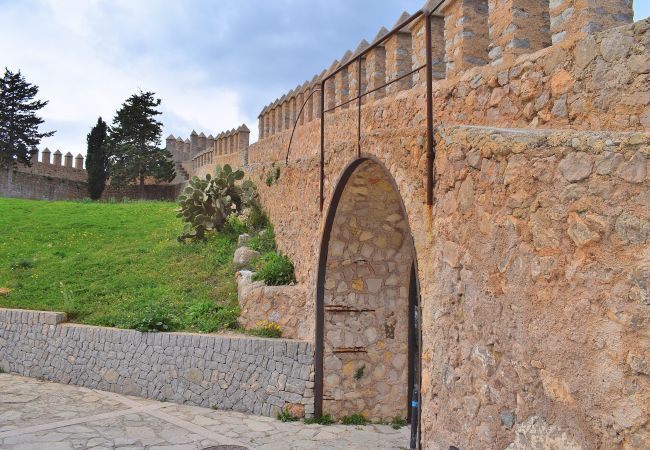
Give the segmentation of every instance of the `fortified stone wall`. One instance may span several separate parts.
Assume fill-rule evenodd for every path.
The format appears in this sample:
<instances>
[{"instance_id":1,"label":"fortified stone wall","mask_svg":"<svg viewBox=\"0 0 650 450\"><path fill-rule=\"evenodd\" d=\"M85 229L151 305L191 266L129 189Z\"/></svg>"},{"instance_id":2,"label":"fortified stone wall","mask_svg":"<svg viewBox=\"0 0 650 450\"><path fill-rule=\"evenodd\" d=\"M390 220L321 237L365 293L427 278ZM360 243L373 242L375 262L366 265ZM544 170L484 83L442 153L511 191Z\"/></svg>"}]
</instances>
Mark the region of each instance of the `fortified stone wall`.
<instances>
[{"instance_id":1,"label":"fortified stone wall","mask_svg":"<svg viewBox=\"0 0 650 450\"><path fill-rule=\"evenodd\" d=\"M42 200L81 200L88 196L87 185L85 181L76 181L63 178L57 178L50 176L30 173L21 170L13 172L11 176L11 184L9 187L9 178L6 170L0 170L0 197L9 197Z\"/></svg>"},{"instance_id":2,"label":"fortified stone wall","mask_svg":"<svg viewBox=\"0 0 650 450\"><path fill-rule=\"evenodd\" d=\"M516 441L572 448L650 448L650 398L648 289L650 224L649 179L650 20L589 35L589 31L626 19L625 2L609 2L603 11L596 11L598 2L573 2L571 9L553 2L551 13L552 37L558 44L532 53L491 59L485 48L487 65L466 68L433 84L436 152L434 206L426 206L426 129L425 88L413 76L413 87L366 97L361 114L361 152L378 160L394 180L404 204L417 255L422 317L422 442L425 448L504 448ZM322 215L319 209L320 104L312 99L294 137L288 167L281 166L281 179L270 187L262 182L272 163L284 162L290 132L284 117L295 118L294 91L261 111L261 140L249 148L249 169L275 226L278 247L294 260L298 281L315 290L320 240L332 195L345 167L357 158L356 105L325 114L325 203ZM326 85L326 106L345 97L344 81ZM315 294L307 296L306 310L315 311Z\"/></svg>"},{"instance_id":3,"label":"fortified stone wall","mask_svg":"<svg viewBox=\"0 0 650 450\"><path fill-rule=\"evenodd\" d=\"M206 137L204 133L198 134L193 130L189 139L182 140L171 135L166 139L166 148L172 155L181 176L178 181L184 181L194 176L203 177L208 174L212 174L216 166L228 164L234 167L243 167L247 162L247 155L250 131L243 123L239 128L220 133L215 138L211 135Z\"/></svg>"},{"instance_id":4,"label":"fortified stone wall","mask_svg":"<svg viewBox=\"0 0 650 450\"><path fill-rule=\"evenodd\" d=\"M279 339L176 333L142 333L131 330L65 324L65 314L22 310L0 309L0 367L4 370L27 376L119 393L206 407L213 407L271 416L290 403L310 415L313 411L313 348L311 343Z\"/></svg>"}]
</instances>

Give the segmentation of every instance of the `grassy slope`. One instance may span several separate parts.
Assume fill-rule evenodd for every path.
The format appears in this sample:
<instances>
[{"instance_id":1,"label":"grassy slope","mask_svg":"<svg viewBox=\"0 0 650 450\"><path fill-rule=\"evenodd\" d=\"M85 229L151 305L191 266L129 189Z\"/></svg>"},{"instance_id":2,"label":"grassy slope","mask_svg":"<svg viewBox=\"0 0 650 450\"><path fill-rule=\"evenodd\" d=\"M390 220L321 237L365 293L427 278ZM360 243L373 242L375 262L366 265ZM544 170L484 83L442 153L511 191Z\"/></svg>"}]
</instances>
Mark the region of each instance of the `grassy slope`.
<instances>
[{"instance_id":1,"label":"grassy slope","mask_svg":"<svg viewBox=\"0 0 650 450\"><path fill-rule=\"evenodd\" d=\"M133 328L133 319L150 305L163 309L175 317L181 329L212 332L236 315L236 290L231 265L234 243L226 235L213 238L206 244L179 244L175 239L182 225L173 213L174 204L157 202L107 203L51 202L0 198L0 286L15 289L8 297L0 297L0 307L67 311L75 322ZM214 304L228 307L223 310Z\"/></svg>"}]
</instances>

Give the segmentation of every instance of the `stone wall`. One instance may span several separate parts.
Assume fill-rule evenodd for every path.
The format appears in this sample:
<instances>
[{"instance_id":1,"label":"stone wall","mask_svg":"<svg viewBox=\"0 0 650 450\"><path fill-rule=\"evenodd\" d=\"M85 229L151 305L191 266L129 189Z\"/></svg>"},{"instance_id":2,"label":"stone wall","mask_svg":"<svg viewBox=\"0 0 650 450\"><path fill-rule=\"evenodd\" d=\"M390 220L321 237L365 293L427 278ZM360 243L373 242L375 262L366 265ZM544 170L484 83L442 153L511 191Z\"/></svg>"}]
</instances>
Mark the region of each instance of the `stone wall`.
<instances>
[{"instance_id":1,"label":"stone wall","mask_svg":"<svg viewBox=\"0 0 650 450\"><path fill-rule=\"evenodd\" d=\"M87 179L87 172L85 169L60 165L51 164L37 161L32 161L31 166L18 165L17 170L20 172L49 177L69 180L74 181L85 182Z\"/></svg>"},{"instance_id":2,"label":"stone wall","mask_svg":"<svg viewBox=\"0 0 650 450\"><path fill-rule=\"evenodd\" d=\"M543 418L585 448L614 448L623 442L648 445L647 419L650 388L648 322L649 293L645 281L650 270L647 248L650 236L649 178L650 134L548 130L512 130L460 126L437 129L436 190L433 210L424 205L424 157L420 130L397 128L374 133L363 142L363 149L379 158L394 177L406 207L417 251L422 304L423 356L423 440L429 448L469 448L504 447L514 440L514 427L534 416ZM322 235L323 219L318 210L318 155L291 162L275 186L262 188L262 197L276 225L278 246L293 258L302 282L314 287L319 243L312 237ZM341 169L355 157L353 144L330 147L327 159L326 210ZM330 122L329 137L336 136L334 124ZM308 297L308 307L313 308L314 297ZM295 208L301 213L286 215Z\"/></svg>"},{"instance_id":3,"label":"stone wall","mask_svg":"<svg viewBox=\"0 0 650 450\"><path fill-rule=\"evenodd\" d=\"M0 309L0 366L3 370L38 378L124 394L188 404L232 410L271 416L289 403L310 415L313 411L313 345L307 342L278 339L274 340L242 336L206 335L183 333L142 333L135 331L63 323L66 314L61 313Z\"/></svg>"},{"instance_id":4,"label":"stone wall","mask_svg":"<svg viewBox=\"0 0 650 450\"><path fill-rule=\"evenodd\" d=\"M424 448L504 448L516 440L559 436L581 448L642 448L650 446L648 417L650 400L648 293L650 218L648 197L650 141L648 118L650 21L646 20L557 45L498 64L472 68L457 77L434 82L434 103L436 152L434 206L426 207L425 94L421 84L380 99L367 98L362 110L361 152L379 159L394 180L405 206L417 253L422 307L422 423ZM288 167L281 164L281 179L270 187L262 182L272 163L283 162L290 132L270 134L249 148L250 171L275 226L278 248L295 262L297 279L308 287L307 309L314 310L320 239L333 192L346 166L356 159L355 107L325 115L325 202L323 214L319 209L319 120L307 121L296 129Z\"/></svg>"},{"instance_id":5,"label":"stone wall","mask_svg":"<svg viewBox=\"0 0 650 450\"><path fill-rule=\"evenodd\" d=\"M312 340L314 333L313 309L308 309L306 303L307 293L304 285L274 286L265 286L263 281L252 282L252 271L241 271L237 273L238 293L238 299L241 311L238 321L244 328L249 329L256 327L258 322L265 320L273 321L280 325L283 337L297 339Z\"/></svg>"},{"instance_id":6,"label":"stone wall","mask_svg":"<svg viewBox=\"0 0 650 450\"><path fill-rule=\"evenodd\" d=\"M11 175L11 183L9 186L9 179L7 170L0 170L0 197L9 197L44 200L81 200L88 196L87 185L84 181L76 181L50 176L45 176L24 171L14 171Z\"/></svg>"},{"instance_id":7,"label":"stone wall","mask_svg":"<svg viewBox=\"0 0 650 450\"><path fill-rule=\"evenodd\" d=\"M84 172L84 181L79 181L40 174L40 168L30 168L20 167L19 170L13 171L11 175L11 185L9 186L8 174L6 170L0 171L0 197L9 197L52 201L81 200L89 198L88 190ZM144 200L175 201L184 184L157 185L149 184L145 186ZM102 200L110 200L121 201L125 199L140 199L140 193L139 186L131 185L119 187L108 185L102 196ZM69 169L63 166L48 166L57 169ZM61 173L64 177L69 174Z\"/></svg>"},{"instance_id":8,"label":"stone wall","mask_svg":"<svg viewBox=\"0 0 650 450\"><path fill-rule=\"evenodd\" d=\"M178 184L148 184L144 186L144 195L143 200L168 201L175 201L182 191L184 184L180 183ZM108 185L102 195L102 200L110 200L121 201L125 199L136 200L140 200L140 188L138 185L114 186Z\"/></svg>"}]
</instances>

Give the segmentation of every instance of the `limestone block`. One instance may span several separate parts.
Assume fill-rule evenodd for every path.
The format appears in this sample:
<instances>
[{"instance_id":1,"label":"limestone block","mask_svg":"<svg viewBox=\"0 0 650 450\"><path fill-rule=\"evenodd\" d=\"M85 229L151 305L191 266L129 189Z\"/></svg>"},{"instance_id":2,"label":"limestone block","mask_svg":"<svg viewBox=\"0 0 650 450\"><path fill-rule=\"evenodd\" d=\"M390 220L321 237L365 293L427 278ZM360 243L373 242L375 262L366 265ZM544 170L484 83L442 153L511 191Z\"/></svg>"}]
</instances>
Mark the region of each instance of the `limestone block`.
<instances>
[{"instance_id":1,"label":"limestone block","mask_svg":"<svg viewBox=\"0 0 650 450\"><path fill-rule=\"evenodd\" d=\"M238 248L235 252L233 262L236 267L244 267L248 265L251 261L259 257L260 253L247 247L242 246Z\"/></svg>"}]
</instances>

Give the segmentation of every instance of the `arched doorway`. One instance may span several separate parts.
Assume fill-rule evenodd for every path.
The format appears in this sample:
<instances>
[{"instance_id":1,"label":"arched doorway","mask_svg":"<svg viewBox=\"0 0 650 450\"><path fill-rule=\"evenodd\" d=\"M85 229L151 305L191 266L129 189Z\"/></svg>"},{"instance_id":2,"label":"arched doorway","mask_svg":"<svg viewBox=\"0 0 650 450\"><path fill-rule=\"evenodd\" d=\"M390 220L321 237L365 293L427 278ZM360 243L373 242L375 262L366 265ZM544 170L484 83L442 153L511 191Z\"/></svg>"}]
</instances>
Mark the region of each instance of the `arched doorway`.
<instances>
[{"instance_id":1,"label":"arched doorway","mask_svg":"<svg viewBox=\"0 0 650 450\"><path fill-rule=\"evenodd\" d=\"M320 255L317 288L316 363L316 414L331 414L336 418L361 412L369 420L390 420L397 416L411 420L411 403L414 387L419 381L419 333L417 273L414 245L402 200L391 176L381 163L370 156L355 161L346 168L335 190L326 220Z\"/></svg>"}]
</instances>

